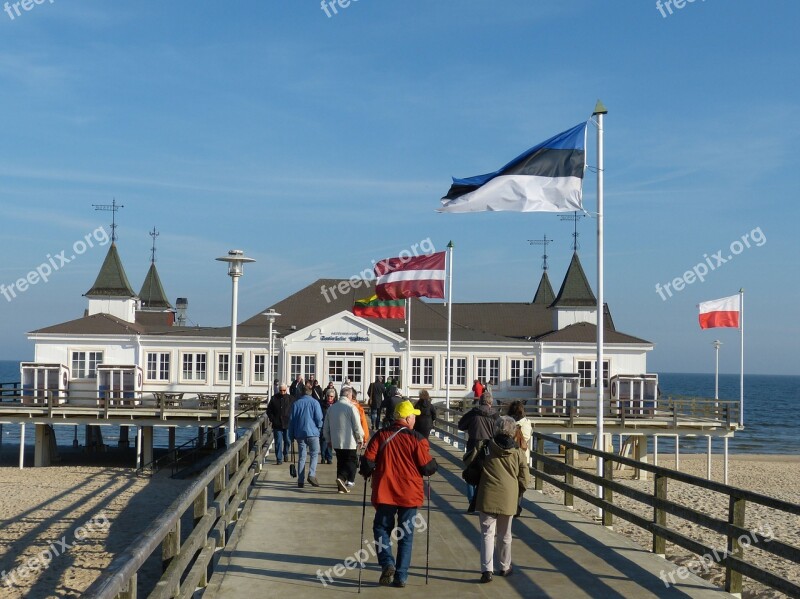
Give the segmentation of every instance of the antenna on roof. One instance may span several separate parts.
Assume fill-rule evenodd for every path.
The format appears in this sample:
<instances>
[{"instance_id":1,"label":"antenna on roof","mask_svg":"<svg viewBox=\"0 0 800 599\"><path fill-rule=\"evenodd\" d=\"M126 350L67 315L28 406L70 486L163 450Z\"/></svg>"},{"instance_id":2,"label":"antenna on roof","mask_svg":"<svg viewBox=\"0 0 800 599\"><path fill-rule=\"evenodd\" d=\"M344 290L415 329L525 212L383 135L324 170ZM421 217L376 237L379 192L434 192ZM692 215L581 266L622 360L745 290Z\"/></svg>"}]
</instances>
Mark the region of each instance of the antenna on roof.
<instances>
[{"instance_id":1,"label":"antenna on roof","mask_svg":"<svg viewBox=\"0 0 800 599\"><path fill-rule=\"evenodd\" d=\"M151 251L151 263L155 264L156 258L155 260L156 248L156 238L160 235L154 226L153 232L149 232L149 234L153 239Z\"/></svg>"},{"instance_id":2,"label":"antenna on roof","mask_svg":"<svg viewBox=\"0 0 800 599\"><path fill-rule=\"evenodd\" d=\"M572 247L573 251L577 252L580 246L578 240L579 234L577 231L577 222L586 215L583 213L578 213L577 211L570 214L564 214L560 215L560 220L565 221L570 221L574 222L573 242Z\"/></svg>"},{"instance_id":3,"label":"antenna on roof","mask_svg":"<svg viewBox=\"0 0 800 599\"><path fill-rule=\"evenodd\" d=\"M548 257L547 250L547 245L553 242L553 240L547 238L545 233L543 240L528 240L530 245L540 245L544 246L544 253L542 256L543 260L543 264L542 268L545 273L548 269L547 261Z\"/></svg>"},{"instance_id":4,"label":"antenna on roof","mask_svg":"<svg viewBox=\"0 0 800 599\"><path fill-rule=\"evenodd\" d=\"M112 211L112 233L111 238L113 244L116 240L116 230L117 226L115 220L116 212L120 209L125 207L122 205L117 205L114 197L111 205L104 205L92 204L96 211Z\"/></svg>"}]
</instances>

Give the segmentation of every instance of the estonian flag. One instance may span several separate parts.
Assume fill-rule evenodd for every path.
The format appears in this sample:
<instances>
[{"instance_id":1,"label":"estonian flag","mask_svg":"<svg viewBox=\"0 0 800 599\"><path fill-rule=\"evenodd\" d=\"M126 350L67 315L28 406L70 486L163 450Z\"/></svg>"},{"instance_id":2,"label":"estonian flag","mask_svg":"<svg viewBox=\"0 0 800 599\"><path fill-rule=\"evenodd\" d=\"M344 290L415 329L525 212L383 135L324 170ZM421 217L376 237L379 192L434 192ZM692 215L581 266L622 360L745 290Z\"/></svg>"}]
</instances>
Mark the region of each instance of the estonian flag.
<instances>
[{"instance_id":1,"label":"estonian flag","mask_svg":"<svg viewBox=\"0 0 800 599\"><path fill-rule=\"evenodd\" d=\"M455 179L447 195L442 198L442 206L438 212L480 212L484 211L551 212L561 212L582 210L582 184L585 166L586 121L537 145L516 158L497 171L483 175L462 179Z\"/></svg>"}]
</instances>

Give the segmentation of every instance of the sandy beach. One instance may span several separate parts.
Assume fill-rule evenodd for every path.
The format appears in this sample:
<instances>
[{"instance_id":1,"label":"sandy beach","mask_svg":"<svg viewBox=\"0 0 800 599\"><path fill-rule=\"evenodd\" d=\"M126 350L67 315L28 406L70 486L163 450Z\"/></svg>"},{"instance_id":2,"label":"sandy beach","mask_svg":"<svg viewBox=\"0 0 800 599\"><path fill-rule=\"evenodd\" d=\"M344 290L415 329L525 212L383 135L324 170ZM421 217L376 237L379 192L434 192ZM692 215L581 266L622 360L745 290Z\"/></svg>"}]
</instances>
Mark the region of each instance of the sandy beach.
<instances>
[{"instance_id":1,"label":"sandy beach","mask_svg":"<svg viewBox=\"0 0 800 599\"><path fill-rule=\"evenodd\" d=\"M731 455L729 462L729 484L794 503L800 503L800 456L758 455ZM776 511L749 503L746 508L746 525L748 529L793 545L800 548L800 523L796 516ZM669 480L668 493L670 500L721 519L727 519L728 500L720 494ZM800 583L800 565L787 562L753 545L745 551L745 559L784 577L795 583ZM724 537L681 519L669 516L667 525L685 535L718 550L720 554L726 546ZM652 535L618 518L614 519L614 530L629 537L645 548L651 549ZM706 455L682 454L680 458L680 471L702 477L706 476ZM745 577L743 598L760 599L786 596ZM667 559L680 565L700 564L700 558L675 545L667 543ZM615 478L639 490L652 493L653 481L634 481L630 470L614 471ZM652 519L652 509L617 495L613 500L622 507ZM701 567L700 576L720 586L724 584L724 569L708 561L707 573ZM723 469L721 456L715 453L712 457L712 480L722 481ZM596 513L596 508L576 498L574 508L590 517ZM674 469L675 463L674 455L659 454L658 466ZM545 483L544 494L563 497L562 492ZM588 462L581 462L579 466L592 469ZM594 488L576 479L585 489Z\"/></svg>"},{"instance_id":2,"label":"sandy beach","mask_svg":"<svg viewBox=\"0 0 800 599\"><path fill-rule=\"evenodd\" d=\"M0 572L0 596L10 599L77 598L109 563L165 509L190 482L172 480L167 477L139 478L129 469L82 466L63 466L44 468L0 468L0 517L3 523L0 533ZM160 576L160 557L148 563L139 584L147 584L147 578ZM28 565L34 565L34 570L26 571ZM29 562L32 558L38 560L38 564Z\"/></svg>"}]
</instances>

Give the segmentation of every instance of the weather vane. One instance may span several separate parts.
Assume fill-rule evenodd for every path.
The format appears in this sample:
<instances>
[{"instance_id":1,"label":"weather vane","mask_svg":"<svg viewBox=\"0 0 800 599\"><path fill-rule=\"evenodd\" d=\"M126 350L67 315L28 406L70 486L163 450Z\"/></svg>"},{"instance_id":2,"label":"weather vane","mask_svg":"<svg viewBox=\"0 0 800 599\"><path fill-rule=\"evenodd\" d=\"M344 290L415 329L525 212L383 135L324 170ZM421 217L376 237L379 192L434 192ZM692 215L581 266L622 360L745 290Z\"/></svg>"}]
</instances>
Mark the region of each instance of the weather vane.
<instances>
[{"instance_id":1,"label":"weather vane","mask_svg":"<svg viewBox=\"0 0 800 599\"><path fill-rule=\"evenodd\" d=\"M570 214L564 214L560 215L560 220L565 221L572 221L574 224L573 241L572 248L574 252L577 252L579 248L579 244L578 240L579 234L577 231L577 223L580 219L585 217L585 213L578 213L577 211Z\"/></svg>"},{"instance_id":2,"label":"weather vane","mask_svg":"<svg viewBox=\"0 0 800 599\"><path fill-rule=\"evenodd\" d=\"M156 258L155 260L156 250L156 238L160 235L154 226L153 232L149 232L149 234L153 239L151 251L151 263L155 264Z\"/></svg>"},{"instance_id":3,"label":"weather vane","mask_svg":"<svg viewBox=\"0 0 800 599\"><path fill-rule=\"evenodd\" d=\"M91 204L97 211L112 211L112 234L111 239L113 244L116 240L116 230L117 226L115 220L116 212L120 209L125 207L122 205L117 205L114 197L111 205L105 205Z\"/></svg>"},{"instance_id":4,"label":"weather vane","mask_svg":"<svg viewBox=\"0 0 800 599\"><path fill-rule=\"evenodd\" d=\"M545 273L548 269L547 261L548 257L547 250L547 245L553 242L553 240L547 238L546 233L542 240L528 240L530 245L540 245L544 246L544 253L542 256L543 260L543 264L542 268Z\"/></svg>"}]
</instances>

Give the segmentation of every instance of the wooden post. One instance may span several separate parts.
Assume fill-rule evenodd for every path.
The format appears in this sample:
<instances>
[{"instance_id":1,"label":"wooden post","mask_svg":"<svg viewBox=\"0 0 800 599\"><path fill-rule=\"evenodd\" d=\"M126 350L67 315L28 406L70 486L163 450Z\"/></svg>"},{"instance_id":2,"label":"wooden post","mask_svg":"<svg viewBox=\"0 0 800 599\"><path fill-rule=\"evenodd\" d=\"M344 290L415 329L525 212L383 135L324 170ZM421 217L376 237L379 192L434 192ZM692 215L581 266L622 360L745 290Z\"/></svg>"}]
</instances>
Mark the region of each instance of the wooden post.
<instances>
[{"instance_id":1,"label":"wooden post","mask_svg":"<svg viewBox=\"0 0 800 599\"><path fill-rule=\"evenodd\" d=\"M656 473L654 476L654 497L661 500L667 500L667 488L668 478L662 474ZM652 550L654 554L664 557L666 552L666 539L653 532ZM660 526L666 526L667 516L666 511L655 506L653 519L654 523Z\"/></svg>"},{"instance_id":2,"label":"wooden post","mask_svg":"<svg viewBox=\"0 0 800 599\"><path fill-rule=\"evenodd\" d=\"M570 467L574 466L575 460L575 449L567 446L565 456L565 465ZM574 495L567 490L564 490L564 505L571 508L574 508ZM565 484L572 486L574 483L574 476L571 471L567 470L565 472Z\"/></svg>"},{"instance_id":3,"label":"wooden post","mask_svg":"<svg viewBox=\"0 0 800 599\"><path fill-rule=\"evenodd\" d=\"M745 526L745 511L746 503L744 499L731 496L729 500L729 509L728 522L742 528ZM742 590L742 574L726 565L725 590L727 592L741 596ZM738 537L734 534L729 534L727 541L727 550L729 555L741 558L743 550Z\"/></svg>"},{"instance_id":4,"label":"wooden post","mask_svg":"<svg viewBox=\"0 0 800 599\"><path fill-rule=\"evenodd\" d=\"M180 552L180 539L181 535L180 526L180 519L178 519L175 524L174 528L167 534L162 543L162 572L166 570L171 562Z\"/></svg>"},{"instance_id":5,"label":"wooden post","mask_svg":"<svg viewBox=\"0 0 800 599\"><path fill-rule=\"evenodd\" d=\"M544 453L544 441L541 437L537 437L536 442L536 454L537 458L535 462L535 471L538 472L542 471L544 467L544 463L539 459ZM543 487L543 482L541 476L536 476L534 482L534 490L542 491Z\"/></svg>"},{"instance_id":6,"label":"wooden post","mask_svg":"<svg viewBox=\"0 0 800 599\"><path fill-rule=\"evenodd\" d=\"M603 461L603 478L607 481L613 481L613 468L614 464L612 460L605 458ZM602 525L611 529L613 525L613 514L606 509L602 509ZM603 500L609 504L613 504L613 492L608 485L603 485Z\"/></svg>"},{"instance_id":7,"label":"wooden post","mask_svg":"<svg viewBox=\"0 0 800 599\"><path fill-rule=\"evenodd\" d=\"M634 437L634 458L639 462L646 464L648 460L647 453L647 437L643 435L638 435ZM636 480L647 480L648 476L648 471L638 468L636 468L634 476Z\"/></svg>"},{"instance_id":8,"label":"wooden post","mask_svg":"<svg viewBox=\"0 0 800 599\"><path fill-rule=\"evenodd\" d=\"M127 582L126 585L121 592L117 594L116 599L137 599L138 585L138 576L135 572Z\"/></svg>"},{"instance_id":9,"label":"wooden post","mask_svg":"<svg viewBox=\"0 0 800 599\"><path fill-rule=\"evenodd\" d=\"M195 499L193 506L194 524L195 527L206 514L208 505L208 487L205 487Z\"/></svg>"}]
</instances>

